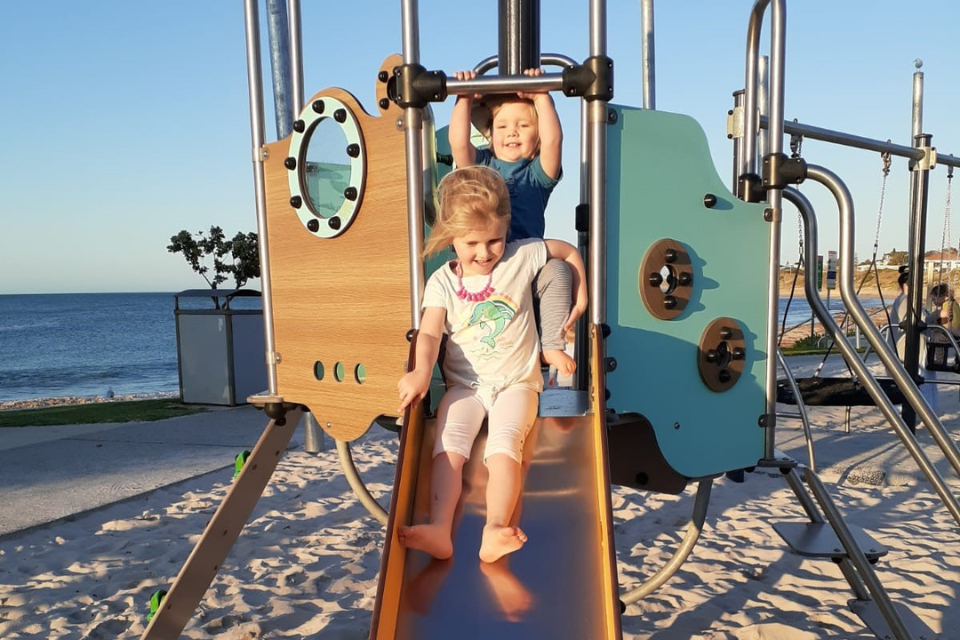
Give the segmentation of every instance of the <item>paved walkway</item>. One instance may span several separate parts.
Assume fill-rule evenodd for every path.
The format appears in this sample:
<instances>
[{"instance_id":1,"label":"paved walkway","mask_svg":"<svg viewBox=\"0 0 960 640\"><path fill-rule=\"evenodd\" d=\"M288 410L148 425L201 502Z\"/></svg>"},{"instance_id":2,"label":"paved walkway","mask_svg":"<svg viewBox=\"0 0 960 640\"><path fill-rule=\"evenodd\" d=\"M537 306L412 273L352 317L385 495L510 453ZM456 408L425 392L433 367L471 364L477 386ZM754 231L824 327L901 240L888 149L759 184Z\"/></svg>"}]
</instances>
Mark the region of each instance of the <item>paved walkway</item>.
<instances>
[{"instance_id":1,"label":"paved walkway","mask_svg":"<svg viewBox=\"0 0 960 640\"><path fill-rule=\"evenodd\" d=\"M253 448L269 421L265 414L249 405L233 408L216 408L206 412L156 422L40 427L0 428L0 484L3 493L0 502L0 537L71 516L217 470L230 470L237 454ZM290 447L302 446L302 428L297 424Z\"/></svg>"}]
</instances>

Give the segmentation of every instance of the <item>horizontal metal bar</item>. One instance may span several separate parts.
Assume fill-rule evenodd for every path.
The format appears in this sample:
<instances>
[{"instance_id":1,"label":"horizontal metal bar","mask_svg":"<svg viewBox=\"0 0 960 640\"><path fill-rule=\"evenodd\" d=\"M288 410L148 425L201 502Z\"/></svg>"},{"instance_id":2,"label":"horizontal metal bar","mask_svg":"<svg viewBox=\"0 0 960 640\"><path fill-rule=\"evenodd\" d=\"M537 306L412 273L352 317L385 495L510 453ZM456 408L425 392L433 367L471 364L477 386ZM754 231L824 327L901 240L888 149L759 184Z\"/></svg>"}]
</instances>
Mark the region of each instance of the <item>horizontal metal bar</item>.
<instances>
[{"instance_id":1,"label":"horizontal metal bar","mask_svg":"<svg viewBox=\"0 0 960 640\"><path fill-rule=\"evenodd\" d=\"M548 73L536 77L521 75L479 77L473 80L458 80L448 78L446 86L449 95L460 95L477 93L481 94L517 92L519 91L530 92L557 91L561 90L563 81L562 74Z\"/></svg>"},{"instance_id":2,"label":"horizontal metal bar","mask_svg":"<svg viewBox=\"0 0 960 640\"><path fill-rule=\"evenodd\" d=\"M561 54L547 53L541 53L541 65L546 66L550 65L554 66L567 67L577 66L579 62L569 57ZM474 71L480 76L491 70L499 66L498 56L490 56L479 63L474 67Z\"/></svg>"},{"instance_id":3,"label":"horizontal metal bar","mask_svg":"<svg viewBox=\"0 0 960 640\"><path fill-rule=\"evenodd\" d=\"M855 135L790 121L784 121L783 126L785 133L802 135L807 138L829 142L862 149L880 152L888 152L893 155L919 160L925 157L926 152L921 149L863 137ZM768 129L768 119L765 115L760 117L760 128Z\"/></svg>"},{"instance_id":4,"label":"horizontal metal bar","mask_svg":"<svg viewBox=\"0 0 960 640\"><path fill-rule=\"evenodd\" d=\"M952 154L946 155L942 155L938 153L937 156L937 164L942 164L946 166L956 167L960 167L960 158L955 158Z\"/></svg>"}]
</instances>

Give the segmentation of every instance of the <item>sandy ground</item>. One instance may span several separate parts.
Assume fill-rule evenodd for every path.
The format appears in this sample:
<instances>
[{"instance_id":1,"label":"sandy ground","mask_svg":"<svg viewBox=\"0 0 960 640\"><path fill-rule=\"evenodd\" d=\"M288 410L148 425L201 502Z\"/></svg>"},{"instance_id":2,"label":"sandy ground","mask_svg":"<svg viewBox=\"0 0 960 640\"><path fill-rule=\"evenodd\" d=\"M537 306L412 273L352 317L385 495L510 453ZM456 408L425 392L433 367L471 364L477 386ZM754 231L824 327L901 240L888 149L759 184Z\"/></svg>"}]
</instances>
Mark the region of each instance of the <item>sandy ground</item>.
<instances>
[{"instance_id":1,"label":"sandy ground","mask_svg":"<svg viewBox=\"0 0 960 640\"><path fill-rule=\"evenodd\" d=\"M366 513L349 488L332 449L313 455L298 449L286 454L245 530L184 633L184 637L230 640L314 637L361 640L367 637L376 591L384 529ZM150 593L171 583L231 483L232 469L223 469L42 527L0 538L0 637L8 640L137 638L144 631ZM774 523L803 521L803 514L783 479L772 469L749 474L743 484L720 478L715 484L705 529L693 555L663 587L627 609L622 618L624 638L640 640L813 640L819 638L862 640L874 637L846 605L853 595L835 563L795 556L773 529ZM959 638L960 530L875 408L854 409L850 434L845 432L843 408L810 408L818 463L823 481L849 522L868 531L890 551L876 566L891 599L913 612L932 632L927 638ZM696 484L677 497L613 487L619 579L624 592L643 583L671 557L690 519ZM357 467L381 505L389 502L398 445L394 434L373 430L353 447ZM939 394L943 421L955 440L960 436L960 403L956 387L944 387ZM782 420L779 447L806 462L806 445L797 421ZM917 439L937 462L954 495L960 495L960 483L933 446L929 433L921 428ZM815 360L796 360L809 372Z\"/></svg>"}]
</instances>

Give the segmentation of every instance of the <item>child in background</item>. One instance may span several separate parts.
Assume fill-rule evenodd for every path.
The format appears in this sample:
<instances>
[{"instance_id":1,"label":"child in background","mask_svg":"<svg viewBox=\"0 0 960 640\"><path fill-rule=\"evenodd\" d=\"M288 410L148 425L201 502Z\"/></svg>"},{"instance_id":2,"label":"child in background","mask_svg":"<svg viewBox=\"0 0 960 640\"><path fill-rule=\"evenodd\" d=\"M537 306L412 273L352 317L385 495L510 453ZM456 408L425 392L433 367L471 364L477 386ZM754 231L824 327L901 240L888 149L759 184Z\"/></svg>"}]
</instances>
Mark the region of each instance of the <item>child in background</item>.
<instances>
[{"instance_id":1,"label":"child in background","mask_svg":"<svg viewBox=\"0 0 960 640\"><path fill-rule=\"evenodd\" d=\"M955 300L948 284L941 283L933 287L930 294L933 312L935 317L936 323L944 327L956 337L960 335L960 305ZM941 338L946 342L946 338L941 334Z\"/></svg>"},{"instance_id":2,"label":"child in background","mask_svg":"<svg viewBox=\"0 0 960 640\"><path fill-rule=\"evenodd\" d=\"M510 199L504 179L492 168L477 166L454 170L442 180L438 189L439 214L424 252L428 256L452 245L458 259L441 266L430 278L425 289L422 319L416 346L416 366L399 381L400 411L425 397L438 356L442 333L449 334L443 365L447 387L437 411L437 433L433 454L430 522L398 529L399 543L443 560L453 554L452 533L454 515L461 492L463 468L484 418L488 417L488 436L484 457L489 477L486 492L486 519L479 554L481 561L492 562L522 547L528 538L519 527L509 525L520 495L522 448L537 415L538 394L543 388L536 326L533 318L532 281L550 257L569 265L577 297L564 329L571 327L587 306L584 264L576 248L562 241L530 239L507 243L506 238L510 223Z\"/></svg>"},{"instance_id":3,"label":"child in background","mask_svg":"<svg viewBox=\"0 0 960 640\"><path fill-rule=\"evenodd\" d=\"M551 97L547 92L521 93L514 95L495 95L480 101L481 96L459 96L452 112L448 133L451 150L456 167L464 167L478 164L493 167L502 175L509 189L512 216L508 241L536 238L543 239L545 234L545 210L550 195L562 176L561 158L562 128ZM566 377L575 371L575 362L566 352L566 343L562 327L566 326L572 299L571 273L562 260L550 260L534 281L535 296L534 307L537 314L543 360ZM471 123L490 141L490 148L478 150L470 141ZM477 78L474 70L455 73L457 80L471 80ZM535 78L544 72L540 69L530 69L524 74Z\"/></svg>"}]
</instances>

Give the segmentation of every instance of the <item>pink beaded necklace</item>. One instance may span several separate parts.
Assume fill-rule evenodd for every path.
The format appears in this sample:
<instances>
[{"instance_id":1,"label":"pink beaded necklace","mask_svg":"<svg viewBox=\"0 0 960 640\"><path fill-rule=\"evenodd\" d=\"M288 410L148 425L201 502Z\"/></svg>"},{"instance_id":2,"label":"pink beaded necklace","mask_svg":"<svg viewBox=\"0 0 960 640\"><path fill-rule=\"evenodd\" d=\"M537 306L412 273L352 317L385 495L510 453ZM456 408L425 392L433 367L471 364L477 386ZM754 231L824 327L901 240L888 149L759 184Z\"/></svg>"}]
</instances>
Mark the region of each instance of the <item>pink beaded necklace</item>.
<instances>
[{"instance_id":1,"label":"pink beaded necklace","mask_svg":"<svg viewBox=\"0 0 960 640\"><path fill-rule=\"evenodd\" d=\"M495 288L491 286L492 282L492 270L488 277L488 280L484 288L478 292L470 292L466 290L462 280L463 274L461 262L457 260L456 267L456 272L458 284L458 289L456 293L457 297L464 301L473 302L478 302L486 300L495 292Z\"/></svg>"}]
</instances>

